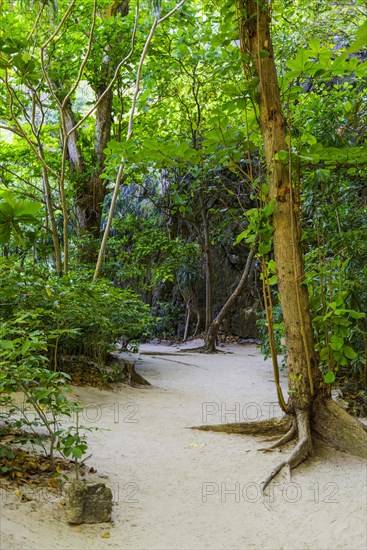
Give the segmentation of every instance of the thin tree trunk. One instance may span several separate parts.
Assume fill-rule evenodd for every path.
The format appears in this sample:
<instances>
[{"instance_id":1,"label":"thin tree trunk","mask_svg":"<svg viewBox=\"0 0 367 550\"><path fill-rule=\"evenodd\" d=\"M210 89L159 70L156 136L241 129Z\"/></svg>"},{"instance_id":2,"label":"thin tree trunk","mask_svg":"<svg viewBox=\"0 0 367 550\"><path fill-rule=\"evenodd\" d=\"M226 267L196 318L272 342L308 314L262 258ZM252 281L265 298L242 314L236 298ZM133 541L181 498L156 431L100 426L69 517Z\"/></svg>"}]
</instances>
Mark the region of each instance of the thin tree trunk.
<instances>
[{"instance_id":1,"label":"thin tree trunk","mask_svg":"<svg viewBox=\"0 0 367 550\"><path fill-rule=\"evenodd\" d=\"M211 254L210 230L209 228L208 215L205 206L202 189L200 191L199 198L200 202L202 217L203 224L204 246L205 268L206 295L205 310L205 333L207 334L212 321L212 283L211 279L212 277Z\"/></svg>"},{"instance_id":2,"label":"thin tree trunk","mask_svg":"<svg viewBox=\"0 0 367 550\"><path fill-rule=\"evenodd\" d=\"M173 9L164 16L159 19L155 18L141 55L136 77L135 90L132 100L132 105L130 111L127 134L126 141L131 140L133 129L133 123L137 100L140 90L140 85L142 69L147 52L156 27L167 19L180 8L187 0L181 0ZM99 251L93 278L93 282L97 280L100 274L105 253L109 233L112 223L115 208L121 183L125 179L123 174L124 170L124 165L122 162L119 167L115 182L115 186L107 219L107 221ZM123 6L128 6L127 2L122 2Z\"/></svg>"},{"instance_id":3,"label":"thin tree trunk","mask_svg":"<svg viewBox=\"0 0 367 550\"><path fill-rule=\"evenodd\" d=\"M49 217L51 228L51 232L55 256L55 267L58 274L62 274L62 261L60 241L58 235L57 228L52 200L51 189L48 172L44 165L42 165L42 179L43 185L44 195L47 211ZM39 153L43 160L43 149L41 143L38 144Z\"/></svg>"},{"instance_id":4,"label":"thin tree trunk","mask_svg":"<svg viewBox=\"0 0 367 550\"><path fill-rule=\"evenodd\" d=\"M254 250L250 250L241 278L237 286L228 299L216 317L212 322L206 335L205 342L205 349L209 352L216 352L216 340L219 327L240 295L247 283L249 276L254 256Z\"/></svg>"},{"instance_id":5,"label":"thin tree trunk","mask_svg":"<svg viewBox=\"0 0 367 550\"><path fill-rule=\"evenodd\" d=\"M186 313L185 326L183 338L183 342L187 341L189 328L190 322L191 312L191 308L190 299L186 305Z\"/></svg>"}]
</instances>

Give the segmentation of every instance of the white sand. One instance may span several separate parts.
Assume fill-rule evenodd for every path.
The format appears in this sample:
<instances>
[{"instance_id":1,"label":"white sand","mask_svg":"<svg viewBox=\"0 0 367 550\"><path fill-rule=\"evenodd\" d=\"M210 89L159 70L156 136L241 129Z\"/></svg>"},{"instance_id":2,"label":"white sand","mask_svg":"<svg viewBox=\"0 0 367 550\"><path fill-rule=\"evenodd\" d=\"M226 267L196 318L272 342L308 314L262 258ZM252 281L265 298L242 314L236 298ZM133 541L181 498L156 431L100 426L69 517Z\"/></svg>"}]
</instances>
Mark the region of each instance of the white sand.
<instances>
[{"instance_id":1,"label":"white sand","mask_svg":"<svg viewBox=\"0 0 367 550\"><path fill-rule=\"evenodd\" d=\"M72 550L113 549L267 549L358 550L367 548L367 508L366 499L367 469L365 461L323 447L316 452L314 458L298 468L289 483L286 471L282 473L271 486L268 496L260 498L260 484L280 458L279 453L260 453L261 442L255 438L189 430L184 428L192 425L239 421L269 416L273 407L279 414L276 398L270 362L265 362L255 346L229 345L232 354L180 354L175 357L140 355L137 370L153 384L151 388L138 389L122 386L112 392L89 388L76 388L75 393L86 405L82 423L100 428L89 436L89 450L92 454L89 465L108 477L105 481L113 489L116 502L113 512L114 524L70 526L63 521L64 508L57 499L50 499L45 493L36 501L21 503L15 494L3 493L1 507L1 550L51 549ZM143 346L143 350L176 352L176 347Z\"/></svg>"}]
</instances>

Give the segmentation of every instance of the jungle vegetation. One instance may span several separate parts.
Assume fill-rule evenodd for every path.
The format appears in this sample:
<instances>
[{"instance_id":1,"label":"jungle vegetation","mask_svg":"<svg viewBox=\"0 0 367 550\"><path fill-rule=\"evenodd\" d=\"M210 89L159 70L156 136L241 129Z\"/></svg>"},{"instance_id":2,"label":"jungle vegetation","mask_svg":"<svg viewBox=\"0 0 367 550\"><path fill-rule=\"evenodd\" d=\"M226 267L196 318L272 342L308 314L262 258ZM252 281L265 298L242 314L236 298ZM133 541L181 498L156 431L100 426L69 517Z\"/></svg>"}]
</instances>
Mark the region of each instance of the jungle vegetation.
<instances>
[{"instance_id":1,"label":"jungle vegetation","mask_svg":"<svg viewBox=\"0 0 367 550\"><path fill-rule=\"evenodd\" d=\"M331 389L343 377L365 391L367 384L367 244L366 189L367 159L366 126L367 27L364 1L221 0L217 2L108 0L71 0L22 2L10 0L0 3L0 323L0 396L5 427L13 423L53 458L54 451L80 460L88 446L77 425L63 431L59 418L78 409L67 397L69 380L84 370L88 378L103 378L118 340L133 348L151 338L186 338L204 334L204 352L215 352L218 332L246 286L256 287L261 305L253 335L260 335L265 354L272 357L279 402L285 414L283 421L204 428L241 433L280 432L275 447L296 438L295 450L269 477L265 484L285 465L294 468L312 453L313 433L342 450L366 457L366 433L362 425L331 399ZM216 303L214 288L224 277L216 259L222 255L235 258L236 271L221 303ZM279 384L278 352L284 352L289 381L289 396L284 396ZM20 413L12 395L20 391L36 413L36 421ZM0 451L12 472L13 449L2 445ZM48 430L49 446L36 434L39 422Z\"/></svg>"}]
</instances>

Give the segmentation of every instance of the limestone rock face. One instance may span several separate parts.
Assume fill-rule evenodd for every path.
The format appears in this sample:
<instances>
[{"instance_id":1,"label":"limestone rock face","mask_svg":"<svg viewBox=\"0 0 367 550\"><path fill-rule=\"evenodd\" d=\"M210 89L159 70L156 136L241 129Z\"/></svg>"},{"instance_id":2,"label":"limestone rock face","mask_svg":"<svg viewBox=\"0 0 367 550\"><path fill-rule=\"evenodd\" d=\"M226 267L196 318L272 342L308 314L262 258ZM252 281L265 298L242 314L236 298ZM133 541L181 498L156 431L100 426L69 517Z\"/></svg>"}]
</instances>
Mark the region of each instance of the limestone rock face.
<instances>
[{"instance_id":1,"label":"limestone rock face","mask_svg":"<svg viewBox=\"0 0 367 550\"><path fill-rule=\"evenodd\" d=\"M259 339L260 332L256 324L258 312L263 310L261 298L262 291L259 281L259 276L261 267L256 259L253 263L250 273L248 283L235 304L229 312L220 329L220 331L245 339L252 338ZM215 317L227 300L230 295L236 287L242 274L247 256L245 254L236 256L219 254L217 250L213 250L213 273L220 274L220 276L213 277L212 289L213 297L213 316ZM203 289L200 298L200 303L205 305L205 289ZM203 308L201 314L202 319L205 319L205 311Z\"/></svg>"},{"instance_id":2,"label":"limestone rock face","mask_svg":"<svg viewBox=\"0 0 367 550\"><path fill-rule=\"evenodd\" d=\"M102 483L97 483L91 484L84 481L73 481L65 484L66 518L67 522L73 524L92 523L111 522L112 504L112 491Z\"/></svg>"}]
</instances>

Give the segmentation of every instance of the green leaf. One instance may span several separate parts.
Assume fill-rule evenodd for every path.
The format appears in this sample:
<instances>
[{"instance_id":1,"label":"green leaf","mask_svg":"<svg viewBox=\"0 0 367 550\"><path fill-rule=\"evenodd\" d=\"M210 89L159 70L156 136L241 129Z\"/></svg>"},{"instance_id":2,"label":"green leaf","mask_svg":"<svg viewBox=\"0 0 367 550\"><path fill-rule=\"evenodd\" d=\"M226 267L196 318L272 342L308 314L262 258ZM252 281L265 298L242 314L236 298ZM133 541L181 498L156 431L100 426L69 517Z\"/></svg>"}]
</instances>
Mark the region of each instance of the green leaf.
<instances>
[{"instance_id":1,"label":"green leaf","mask_svg":"<svg viewBox=\"0 0 367 550\"><path fill-rule=\"evenodd\" d=\"M5 224L0 224L0 243L2 244L6 244L9 242L11 235L11 228L10 224L4 225Z\"/></svg>"},{"instance_id":2,"label":"green leaf","mask_svg":"<svg viewBox=\"0 0 367 550\"><path fill-rule=\"evenodd\" d=\"M330 346L332 350L337 351L341 350L343 348L344 344L344 338L340 337L341 336L332 335L330 339Z\"/></svg>"},{"instance_id":3,"label":"green leaf","mask_svg":"<svg viewBox=\"0 0 367 550\"><path fill-rule=\"evenodd\" d=\"M329 353L329 351L327 347L325 347L321 349L320 356L320 360L322 361L326 361L328 357Z\"/></svg>"},{"instance_id":4,"label":"green leaf","mask_svg":"<svg viewBox=\"0 0 367 550\"><path fill-rule=\"evenodd\" d=\"M356 38L355 40L347 50L348 54L357 52L363 48L367 45L367 21L365 21L359 28L356 34Z\"/></svg>"},{"instance_id":5,"label":"green leaf","mask_svg":"<svg viewBox=\"0 0 367 550\"><path fill-rule=\"evenodd\" d=\"M244 239L245 239L248 234L248 232L249 231L245 230L239 234L236 238L233 244L234 246L238 244Z\"/></svg>"},{"instance_id":6,"label":"green leaf","mask_svg":"<svg viewBox=\"0 0 367 550\"><path fill-rule=\"evenodd\" d=\"M259 244L259 248L258 249L260 254L265 255L270 252L272 245L272 243L270 242L268 243L264 242Z\"/></svg>"},{"instance_id":7,"label":"green leaf","mask_svg":"<svg viewBox=\"0 0 367 550\"><path fill-rule=\"evenodd\" d=\"M0 348L9 350L14 348L14 344L12 340L0 340Z\"/></svg>"},{"instance_id":8,"label":"green leaf","mask_svg":"<svg viewBox=\"0 0 367 550\"><path fill-rule=\"evenodd\" d=\"M74 458L78 459L82 458L82 457L84 453L82 449L78 447L74 447L71 449L71 453Z\"/></svg>"},{"instance_id":9,"label":"green leaf","mask_svg":"<svg viewBox=\"0 0 367 550\"><path fill-rule=\"evenodd\" d=\"M347 113L351 112L352 108L352 103L349 101L347 101L344 105L344 111Z\"/></svg>"},{"instance_id":10,"label":"green leaf","mask_svg":"<svg viewBox=\"0 0 367 550\"><path fill-rule=\"evenodd\" d=\"M275 209L276 205L276 202L273 198L264 208L262 211L262 212L266 218L269 218L273 213Z\"/></svg>"},{"instance_id":11,"label":"green leaf","mask_svg":"<svg viewBox=\"0 0 367 550\"><path fill-rule=\"evenodd\" d=\"M330 384L334 382L335 380L335 376L334 372L330 371L328 371L324 376L323 378L325 383L328 384Z\"/></svg>"},{"instance_id":12,"label":"green leaf","mask_svg":"<svg viewBox=\"0 0 367 550\"><path fill-rule=\"evenodd\" d=\"M309 54L310 52L304 49L300 49L296 55L295 59L286 61L286 65L291 69L292 69L295 74L292 76L296 76L306 72L315 64L311 61L309 61Z\"/></svg>"},{"instance_id":13,"label":"green leaf","mask_svg":"<svg viewBox=\"0 0 367 550\"><path fill-rule=\"evenodd\" d=\"M349 346L344 346L342 350L342 351L347 358L352 360L356 359L357 355L357 353Z\"/></svg>"},{"instance_id":14,"label":"green leaf","mask_svg":"<svg viewBox=\"0 0 367 550\"><path fill-rule=\"evenodd\" d=\"M321 50L320 41L316 39L310 39L309 42L309 48L317 53Z\"/></svg>"},{"instance_id":15,"label":"green leaf","mask_svg":"<svg viewBox=\"0 0 367 550\"><path fill-rule=\"evenodd\" d=\"M353 310L348 310L348 313L351 318L356 319L360 319L365 318L366 314L362 312L358 312Z\"/></svg>"},{"instance_id":16,"label":"green leaf","mask_svg":"<svg viewBox=\"0 0 367 550\"><path fill-rule=\"evenodd\" d=\"M22 56L23 61L26 63L27 63L31 60L31 56L29 52L25 52Z\"/></svg>"},{"instance_id":17,"label":"green leaf","mask_svg":"<svg viewBox=\"0 0 367 550\"><path fill-rule=\"evenodd\" d=\"M275 160L283 164L288 162L289 156L289 155L288 151L283 150L279 150L274 156L274 160Z\"/></svg>"},{"instance_id":18,"label":"green leaf","mask_svg":"<svg viewBox=\"0 0 367 550\"><path fill-rule=\"evenodd\" d=\"M121 142L115 141L109 141L107 144L108 147L111 151L115 152L119 152L123 150L123 145Z\"/></svg>"}]
</instances>

